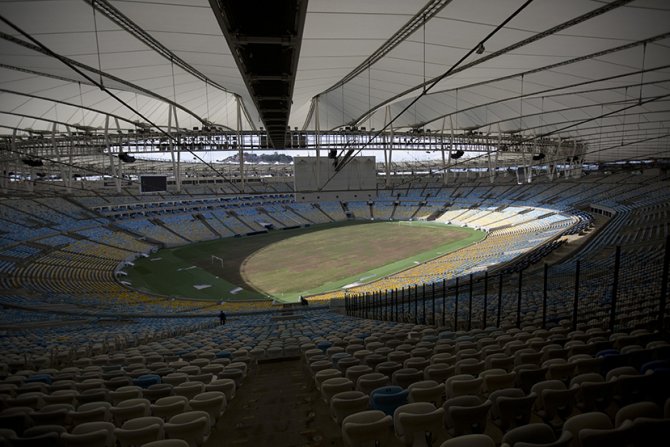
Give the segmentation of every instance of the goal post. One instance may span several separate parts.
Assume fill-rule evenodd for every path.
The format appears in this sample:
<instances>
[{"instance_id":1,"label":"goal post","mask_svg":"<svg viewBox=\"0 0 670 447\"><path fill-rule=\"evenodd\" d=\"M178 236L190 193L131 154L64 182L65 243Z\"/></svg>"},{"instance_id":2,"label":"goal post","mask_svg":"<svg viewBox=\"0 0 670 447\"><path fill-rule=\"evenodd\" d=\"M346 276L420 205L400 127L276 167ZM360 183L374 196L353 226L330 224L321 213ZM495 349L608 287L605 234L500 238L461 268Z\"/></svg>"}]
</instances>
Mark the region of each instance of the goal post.
<instances>
[{"instance_id":1,"label":"goal post","mask_svg":"<svg viewBox=\"0 0 670 447\"><path fill-rule=\"evenodd\" d=\"M211 255L211 264L214 264L215 262L219 262L222 269L224 268L224 263L222 258L214 255Z\"/></svg>"}]
</instances>

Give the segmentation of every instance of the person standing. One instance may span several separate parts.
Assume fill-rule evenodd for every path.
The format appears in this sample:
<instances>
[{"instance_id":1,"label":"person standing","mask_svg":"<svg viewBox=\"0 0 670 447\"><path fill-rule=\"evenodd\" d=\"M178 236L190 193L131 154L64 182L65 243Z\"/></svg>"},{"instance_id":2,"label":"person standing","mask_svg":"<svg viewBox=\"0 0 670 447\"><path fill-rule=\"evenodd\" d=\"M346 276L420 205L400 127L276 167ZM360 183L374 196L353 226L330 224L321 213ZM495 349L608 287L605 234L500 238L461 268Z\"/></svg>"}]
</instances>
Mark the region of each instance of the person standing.
<instances>
[{"instance_id":1,"label":"person standing","mask_svg":"<svg viewBox=\"0 0 670 447\"><path fill-rule=\"evenodd\" d=\"M226 315L224 311L222 309L219 314L220 325L225 325L226 321Z\"/></svg>"}]
</instances>

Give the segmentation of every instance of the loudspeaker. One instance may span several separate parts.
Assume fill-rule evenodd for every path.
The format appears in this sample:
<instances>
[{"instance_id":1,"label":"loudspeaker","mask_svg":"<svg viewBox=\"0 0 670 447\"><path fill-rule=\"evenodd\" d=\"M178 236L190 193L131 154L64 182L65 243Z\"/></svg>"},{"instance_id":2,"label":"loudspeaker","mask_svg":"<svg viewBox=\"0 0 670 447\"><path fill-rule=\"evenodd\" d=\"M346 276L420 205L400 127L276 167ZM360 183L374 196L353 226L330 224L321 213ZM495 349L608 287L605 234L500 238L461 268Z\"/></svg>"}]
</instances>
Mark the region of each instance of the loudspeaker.
<instances>
[{"instance_id":1,"label":"loudspeaker","mask_svg":"<svg viewBox=\"0 0 670 447\"><path fill-rule=\"evenodd\" d=\"M452 152L451 155L451 159L457 159L461 158L464 154L464 151L459 149L455 152Z\"/></svg>"},{"instance_id":2,"label":"loudspeaker","mask_svg":"<svg viewBox=\"0 0 670 447\"><path fill-rule=\"evenodd\" d=\"M32 167L39 167L43 166L43 162L41 159L29 158L25 158L21 161L25 164Z\"/></svg>"}]
</instances>

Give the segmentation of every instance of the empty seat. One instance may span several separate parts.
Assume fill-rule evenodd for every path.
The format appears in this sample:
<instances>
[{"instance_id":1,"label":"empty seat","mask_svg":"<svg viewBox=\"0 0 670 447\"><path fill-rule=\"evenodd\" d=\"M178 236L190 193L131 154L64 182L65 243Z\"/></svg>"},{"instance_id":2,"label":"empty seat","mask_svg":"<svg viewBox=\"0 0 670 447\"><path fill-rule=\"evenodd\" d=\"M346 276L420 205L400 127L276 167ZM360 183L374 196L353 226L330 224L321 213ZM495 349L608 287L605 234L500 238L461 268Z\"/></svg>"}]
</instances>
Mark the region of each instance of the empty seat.
<instances>
[{"instance_id":1,"label":"empty seat","mask_svg":"<svg viewBox=\"0 0 670 447\"><path fill-rule=\"evenodd\" d=\"M121 427L114 430L114 433L121 447L128 447L142 445L152 441L158 440L164 438L163 419L156 417L148 416L127 420Z\"/></svg>"},{"instance_id":2,"label":"empty seat","mask_svg":"<svg viewBox=\"0 0 670 447\"><path fill-rule=\"evenodd\" d=\"M421 371L430 364L430 360L423 357L413 357L406 359L403 363L403 368L414 368Z\"/></svg>"},{"instance_id":3,"label":"empty seat","mask_svg":"<svg viewBox=\"0 0 670 447\"><path fill-rule=\"evenodd\" d=\"M354 383L347 378L343 377L336 377L325 380L321 385L321 394L324 402L329 403L332 396L341 392L350 391L354 391Z\"/></svg>"},{"instance_id":4,"label":"empty seat","mask_svg":"<svg viewBox=\"0 0 670 447\"><path fill-rule=\"evenodd\" d=\"M148 386L148 388L143 390L142 397L147 399L152 403L160 398L170 396L173 394L173 386L169 384L160 383L158 384L153 384Z\"/></svg>"},{"instance_id":5,"label":"empty seat","mask_svg":"<svg viewBox=\"0 0 670 447\"><path fill-rule=\"evenodd\" d=\"M321 387L321 383L330 378L342 377L342 372L337 369L331 368L318 371L314 376L314 382L317 390L320 391Z\"/></svg>"},{"instance_id":6,"label":"empty seat","mask_svg":"<svg viewBox=\"0 0 670 447\"><path fill-rule=\"evenodd\" d=\"M423 372L415 368L402 368L393 372L391 383L395 385L399 386L403 388L407 388L413 383L421 381L424 377Z\"/></svg>"},{"instance_id":7,"label":"empty seat","mask_svg":"<svg viewBox=\"0 0 670 447\"><path fill-rule=\"evenodd\" d=\"M43 425L38 425L29 428L24 431L23 436L26 437L31 437L38 436L43 434L52 433L57 433L59 437L66 432L66 428L62 425L52 424L47 424Z\"/></svg>"},{"instance_id":8,"label":"empty seat","mask_svg":"<svg viewBox=\"0 0 670 447\"><path fill-rule=\"evenodd\" d=\"M22 436L18 436L9 440L12 447L59 447L59 442L60 438L59 433L51 432L33 436L26 437Z\"/></svg>"},{"instance_id":9,"label":"empty seat","mask_svg":"<svg viewBox=\"0 0 670 447\"><path fill-rule=\"evenodd\" d=\"M172 439L181 439L187 442L190 447L200 447L206 440L209 432L210 422L208 413L201 411L189 411L174 416L164 425L166 436Z\"/></svg>"},{"instance_id":10,"label":"empty seat","mask_svg":"<svg viewBox=\"0 0 670 447\"><path fill-rule=\"evenodd\" d=\"M430 361L431 359L431 364L441 364L454 365L456 362L456 357L450 353L446 352L441 352L435 354L431 356Z\"/></svg>"},{"instance_id":11,"label":"empty seat","mask_svg":"<svg viewBox=\"0 0 670 447\"><path fill-rule=\"evenodd\" d=\"M450 439L441 444L440 447L495 447L495 443L492 438L486 435L482 434L470 434Z\"/></svg>"},{"instance_id":12,"label":"empty seat","mask_svg":"<svg viewBox=\"0 0 670 447\"><path fill-rule=\"evenodd\" d=\"M377 364L375 367L375 371L383 374L391 378L394 372L402 369L403 365L396 361L388 361Z\"/></svg>"},{"instance_id":13,"label":"empty seat","mask_svg":"<svg viewBox=\"0 0 670 447\"><path fill-rule=\"evenodd\" d=\"M84 379L83 381L79 382L75 385L77 390L81 393L89 390L105 388L105 384L104 380L96 378L90 378L88 379Z\"/></svg>"},{"instance_id":14,"label":"empty seat","mask_svg":"<svg viewBox=\"0 0 670 447\"><path fill-rule=\"evenodd\" d=\"M602 359L593 357L590 353L588 354L576 354L569 357L568 361L573 364L575 368L574 372L574 376L587 373L600 373L602 369Z\"/></svg>"},{"instance_id":15,"label":"empty seat","mask_svg":"<svg viewBox=\"0 0 670 447\"><path fill-rule=\"evenodd\" d=\"M481 395L481 387L483 382L483 378L475 378L474 376L466 374L452 376L445 381L445 387L447 399L464 395Z\"/></svg>"},{"instance_id":16,"label":"empty seat","mask_svg":"<svg viewBox=\"0 0 670 447\"><path fill-rule=\"evenodd\" d=\"M482 388L483 394L487 395L497 390L514 387L516 377L516 373L513 371L508 373L505 369L495 368L497 369L488 369L480 373L479 377L483 379Z\"/></svg>"},{"instance_id":17,"label":"empty seat","mask_svg":"<svg viewBox=\"0 0 670 447\"><path fill-rule=\"evenodd\" d=\"M547 368L546 378L550 380L560 380L567 384L573 376L575 369L575 365L562 358L552 359L544 362L542 366Z\"/></svg>"},{"instance_id":18,"label":"empty seat","mask_svg":"<svg viewBox=\"0 0 670 447\"><path fill-rule=\"evenodd\" d=\"M7 399L6 403L10 407L29 407L34 410L38 410L45 405L44 396L45 398L46 394L42 392L34 391L36 392L28 392L20 394L13 398Z\"/></svg>"},{"instance_id":19,"label":"empty seat","mask_svg":"<svg viewBox=\"0 0 670 447\"><path fill-rule=\"evenodd\" d=\"M520 388L527 394L531 392L533 385L546 379L547 368L540 368L535 365L525 364L515 367L515 371L517 374L516 385Z\"/></svg>"},{"instance_id":20,"label":"empty seat","mask_svg":"<svg viewBox=\"0 0 670 447\"><path fill-rule=\"evenodd\" d=\"M59 389L61 390L52 391L51 394L44 396L44 400L46 405L55 404L67 404L74 405L77 401L78 394L75 390L69 389Z\"/></svg>"},{"instance_id":21,"label":"empty seat","mask_svg":"<svg viewBox=\"0 0 670 447\"><path fill-rule=\"evenodd\" d=\"M393 418L396 436L408 446L429 446L441 441L446 436L446 432L443 427L444 409L427 402L416 402L400 406L395 410Z\"/></svg>"},{"instance_id":22,"label":"empty seat","mask_svg":"<svg viewBox=\"0 0 670 447\"><path fill-rule=\"evenodd\" d=\"M188 399L183 396L167 396L159 399L151 405L151 414L161 418L165 421L167 421L173 416L184 412L188 404Z\"/></svg>"},{"instance_id":23,"label":"empty seat","mask_svg":"<svg viewBox=\"0 0 670 447\"><path fill-rule=\"evenodd\" d=\"M543 353L530 348L522 348L514 352L514 358L515 366L526 364L530 364L538 366L541 360Z\"/></svg>"},{"instance_id":24,"label":"empty seat","mask_svg":"<svg viewBox=\"0 0 670 447\"><path fill-rule=\"evenodd\" d=\"M364 363L374 369L375 369L377 365L386 361L386 356L381 354L373 353L369 355L363 360Z\"/></svg>"},{"instance_id":25,"label":"empty seat","mask_svg":"<svg viewBox=\"0 0 670 447\"><path fill-rule=\"evenodd\" d=\"M344 357L338 360L336 364L337 369L338 369L343 372L343 373L347 371L350 367L359 365L360 364L359 360L351 356L347 356L349 357Z\"/></svg>"},{"instance_id":26,"label":"empty seat","mask_svg":"<svg viewBox=\"0 0 670 447\"><path fill-rule=\"evenodd\" d=\"M310 363L308 368L313 378L317 372L323 370L332 368L332 362L329 360L318 360Z\"/></svg>"},{"instance_id":27,"label":"empty seat","mask_svg":"<svg viewBox=\"0 0 670 447\"><path fill-rule=\"evenodd\" d=\"M670 419L666 418L662 419L643 417L637 417L632 423L629 431L629 435L626 439L634 439L638 445L643 446L665 445L670 437ZM620 430L628 423L624 423L618 430Z\"/></svg>"},{"instance_id":28,"label":"empty seat","mask_svg":"<svg viewBox=\"0 0 670 447\"><path fill-rule=\"evenodd\" d=\"M142 398L142 389L138 386L132 385L127 386L118 387L115 391L111 391L109 394L113 405L117 405L121 402L125 400L131 399Z\"/></svg>"},{"instance_id":29,"label":"empty seat","mask_svg":"<svg viewBox=\"0 0 670 447\"><path fill-rule=\"evenodd\" d=\"M89 422L107 422L111 421L111 414L110 410L112 406L110 402L89 402L80 405L77 410L69 413L70 421L73 426Z\"/></svg>"},{"instance_id":30,"label":"empty seat","mask_svg":"<svg viewBox=\"0 0 670 447\"><path fill-rule=\"evenodd\" d=\"M189 405L192 410L208 412L212 426L214 426L227 407L226 395L222 392L218 391L210 391L201 393L195 396L189 401Z\"/></svg>"},{"instance_id":31,"label":"empty seat","mask_svg":"<svg viewBox=\"0 0 670 447\"><path fill-rule=\"evenodd\" d=\"M531 392L529 395L525 395L521 389L515 388L506 388L508 389L496 390L488 396L492 404L491 411L491 416L494 423L499 426L504 433L513 428L529 423L533 408L537 395Z\"/></svg>"},{"instance_id":32,"label":"empty seat","mask_svg":"<svg viewBox=\"0 0 670 447\"><path fill-rule=\"evenodd\" d=\"M370 373L359 376L356 385L356 389L366 394L371 394L372 391L376 389L384 386L390 384L390 379L386 376L380 373Z\"/></svg>"},{"instance_id":33,"label":"empty seat","mask_svg":"<svg viewBox=\"0 0 670 447\"><path fill-rule=\"evenodd\" d=\"M634 422L638 417L653 418L659 418L663 417L663 411L655 402L646 401L626 405L618 410L615 416L615 427L620 427L626 419Z\"/></svg>"},{"instance_id":34,"label":"empty seat","mask_svg":"<svg viewBox=\"0 0 670 447\"><path fill-rule=\"evenodd\" d=\"M392 415L396 408L407 403L409 391L399 386L395 386L386 386L378 388L372 391L370 395L370 405L372 409L382 411L388 415Z\"/></svg>"},{"instance_id":35,"label":"empty seat","mask_svg":"<svg viewBox=\"0 0 670 447\"><path fill-rule=\"evenodd\" d=\"M180 384L188 381L188 375L184 373L180 372L176 372L174 373L170 373L163 377L161 382L170 384L176 386Z\"/></svg>"},{"instance_id":36,"label":"empty seat","mask_svg":"<svg viewBox=\"0 0 670 447\"><path fill-rule=\"evenodd\" d=\"M411 354L409 352L405 351L396 351L398 350L390 352L387 354L387 361L389 361L396 362L401 364L406 360L410 358L411 358Z\"/></svg>"},{"instance_id":37,"label":"empty seat","mask_svg":"<svg viewBox=\"0 0 670 447\"><path fill-rule=\"evenodd\" d=\"M112 406L109 410L112 415L114 421L117 426L122 426L124 422L130 419L147 416L150 416L151 404L147 399L140 398L136 399L130 399L122 401L116 406Z\"/></svg>"},{"instance_id":38,"label":"empty seat","mask_svg":"<svg viewBox=\"0 0 670 447\"><path fill-rule=\"evenodd\" d=\"M485 362L474 358L459 360L455 365L455 374L469 374L475 376L485 370Z\"/></svg>"},{"instance_id":39,"label":"empty seat","mask_svg":"<svg viewBox=\"0 0 670 447\"><path fill-rule=\"evenodd\" d=\"M427 380L434 380L439 383L445 383L448 378L454 376L455 366L444 363L436 363L428 366L424 369L424 378Z\"/></svg>"},{"instance_id":40,"label":"empty seat","mask_svg":"<svg viewBox=\"0 0 670 447\"><path fill-rule=\"evenodd\" d=\"M116 390L121 387L133 385L131 378L125 375L113 377L105 381L106 388L112 391ZM119 373L124 374L120 370Z\"/></svg>"},{"instance_id":41,"label":"empty seat","mask_svg":"<svg viewBox=\"0 0 670 447\"><path fill-rule=\"evenodd\" d=\"M202 393L205 387L204 383L200 382L192 382L188 381L175 386L173 390L175 395L185 397L190 400L196 395Z\"/></svg>"},{"instance_id":42,"label":"empty seat","mask_svg":"<svg viewBox=\"0 0 670 447\"><path fill-rule=\"evenodd\" d=\"M494 353L486 356L485 361L485 369L502 369L508 372L512 371L514 367L514 358L504 353Z\"/></svg>"},{"instance_id":43,"label":"empty seat","mask_svg":"<svg viewBox=\"0 0 670 447\"><path fill-rule=\"evenodd\" d=\"M39 411L31 413L30 416L33 421L36 425L47 425L51 424L56 425L66 425L69 415L75 408L70 404L50 404L44 406Z\"/></svg>"},{"instance_id":44,"label":"empty seat","mask_svg":"<svg viewBox=\"0 0 670 447\"><path fill-rule=\"evenodd\" d=\"M542 446L565 447L569 446L573 439L572 433L568 431L562 431L560 437L557 438L554 431L549 425L541 423L533 423L517 427L509 431L503 436L501 447L521 447Z\"/></svg>"},{"instance_id":45,"label":"empty seat","mask_svg":"<svg viewBox=\"0 0 670 447\"><path fill-rule=\"evenodd\" d=\"M429 402L438 407L442 405L443 401L444 389L443 385L433 380L424 380L411 384L408 389L409 393L408 402Z\"/></svg>"},{"instance_id":46,"label":"empty seat","mask_svg":"<svg viewBox=\"0 0 670 447\"><path fill-rule=\"evenodd\" d=\"M533 385L532 392L537 393L536 408L536 413L547 423L556 423L559 427L565 419L571 414L574 406L577 388L567 388L563 382L558 380L546 380ZM558 423L555 419L559 419Z\"/></svg>"},{"instance_id":47,"label":"empty seat","mask_svg":"<svg viewBox=\"0 0 670 447\"><path fill-rule=\"evenodd\" d=\"M369 396L359 391L348 391L335 394L330 401L331 416L339 425L344 418L351 414L352 414L369 409Z\"/></svg>"},{"instance_id":48,"label":"empty seat","mask_svg":"<svg viewBox=\"0 0 670 447\"><path fill-rule=\"evenodd\" d=\"M236 384L234 380L230 379L224 379L220 378L215 380L204 386L206 391L219 391L223 392L226 396L228 403L234 398L236 391Z\"/></svg>"},{"instance_id":49,"label":"empty seat","mask_svg":"<svg viewBox=\"0 0 670 447\"><path fill-rule=\"evenodd\" d=\"M347 368L344 375L353 382L356 383L359 377L365 374L372 373L373 369L366 365L355 365Z\"/></svg>"},{"instance_id":50,"label":"empty seat","mask_svg":"<svg viewBox=\"0 0 670 447\"><path fill-rule=\"evenodd\" d=\"M94 431L79 433L74 432L72 433L62 433L60 439L64 447L114 447L114 443L109 444L108 439L109 435L106 429L99 429Z\"/></svg>"},{"instance_id":51,"label":"empty seat","mask_svg":"<svg viewBox=\"0 0 670 447\"><path fill-rule=\"evenodd\" d=\"M585 428L579 431L578 436L578 446L585 447L598 447L602 446L613 447L627 447L631 445L654 446L654 442L640 442L643 438L635 436L633 425L630 421L625 421L627 422L618 428L603 429ZM654 437L655 442L664 438ZM573 440L573 445L576 444Z\"/></svg>"},{"instance_id":52,"label":"empty seat","mask_svg":"<svg viewBox=\"0 0 670 447\"><path fill-rule=\"evenodd\" d=\"M479 397L471 395L461 395L447 400L443 406L445 413L445 425L448 431L451 435L458 436L466 434L480 433L484 433L487 425L488 417L491 405L491 400L482 401Z\"/></svg>"},{"instance_id":53,"label":"empty seat","mask_svg":"<svg viewBox=\"0 0 670 447\"><path fill-rule=\"evenodd\" d=\"M102 388L95 388L93 389L89 389L84 391L80 391L78 397L77 395L77 400L80 405L82 404L94 402L109 401L109 390Z\"/></svg>"},{"instance_id":54,"label":"empty seat","mask_svg":"<svg viewBox=\"0 0 670 447\"><path fill-rule=\"evenodd\" d=\"M587 412L596 410L601 411L605 411L609 406L612 401L615 382L605 382L604 378L599 373L586 373L573 377L570 383L571 388L576 387L578 391L576 395L576 406L582 412Z\"/></svg>"},{"instance_id":55,"label":"empty seat","mask_svg":"<svg viewBox=\"0 0 670 447\"><path fill-rule=\"evenodd\" d=\"M183 440L179 439L167 439L163 440L153 441L142 446L143 447L189 447L189 443Z\"/></svg>"},{"instance_id":56,"label":"empty seat","mask_svg":"<svg viewBox=\"0 0 670 447\"><path fill-rule=\"evenodd\" d=\"M655 377L657 373L650 374L621 374L612 379L614 383L614 395L613 399L617 402L619 406L624 406L628 404L653 398L654 394L662 391L663 385L667 385L664 380L657 381ZM663 395L662 400L667 396Z\"/></svg>"},{"instance_id":57,"label":"empty seat","mask_svg":"<svg viewBox=\"0 0 670 447\"><path fill-rule=\"evenodd\" d=\"M77 425L73 428L70 435L66 433L61 435L61 440L68 445L85 447L86 446L114 447L116 444L116 437L114 432L115 426L110 422L102 422L98 421L84 423ZM87 444L88 441L92 444Z\"/></svg>"},{"instance_id":58,"label":"empty seat","mask_svg":"<svg viewBox=\"0 0 670 447\"><path fill-rule=\"evenodd\" d=\"M392 418L381 411L373 410L368 410L347 416L342 422L342 435L345 445L353 447L368 445L386 445L391 432Z\"/></svg>"}]
</instances>

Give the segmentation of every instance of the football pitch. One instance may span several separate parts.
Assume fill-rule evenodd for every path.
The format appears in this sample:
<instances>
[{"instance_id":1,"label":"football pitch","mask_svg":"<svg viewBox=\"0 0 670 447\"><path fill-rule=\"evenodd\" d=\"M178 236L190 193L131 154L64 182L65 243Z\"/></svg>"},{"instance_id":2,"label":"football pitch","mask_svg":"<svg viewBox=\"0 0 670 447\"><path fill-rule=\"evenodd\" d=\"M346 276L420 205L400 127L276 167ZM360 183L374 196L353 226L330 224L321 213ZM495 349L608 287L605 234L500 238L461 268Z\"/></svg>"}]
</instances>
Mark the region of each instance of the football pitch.
<instances>
[{"instance_id":1,"label":"football pitch","mask_svg":"<svg viewBox=\"0 0 670 447\"><path fill-rule=\"evenodd\" d=\"M251 236L228 238L192 244L176 248L160 250L146 258L137 259L133 268L126 269L127 279L134 288L157 294L188 298L221 301L274 299L287 302L297 301L301 295L306 296L338 289L348 284L370 282L403 270L479 241L486 235L482 231L429 222L382 222L350 221L286 230L273 230L267 233Z\"/></svg>"}]
</instances>

